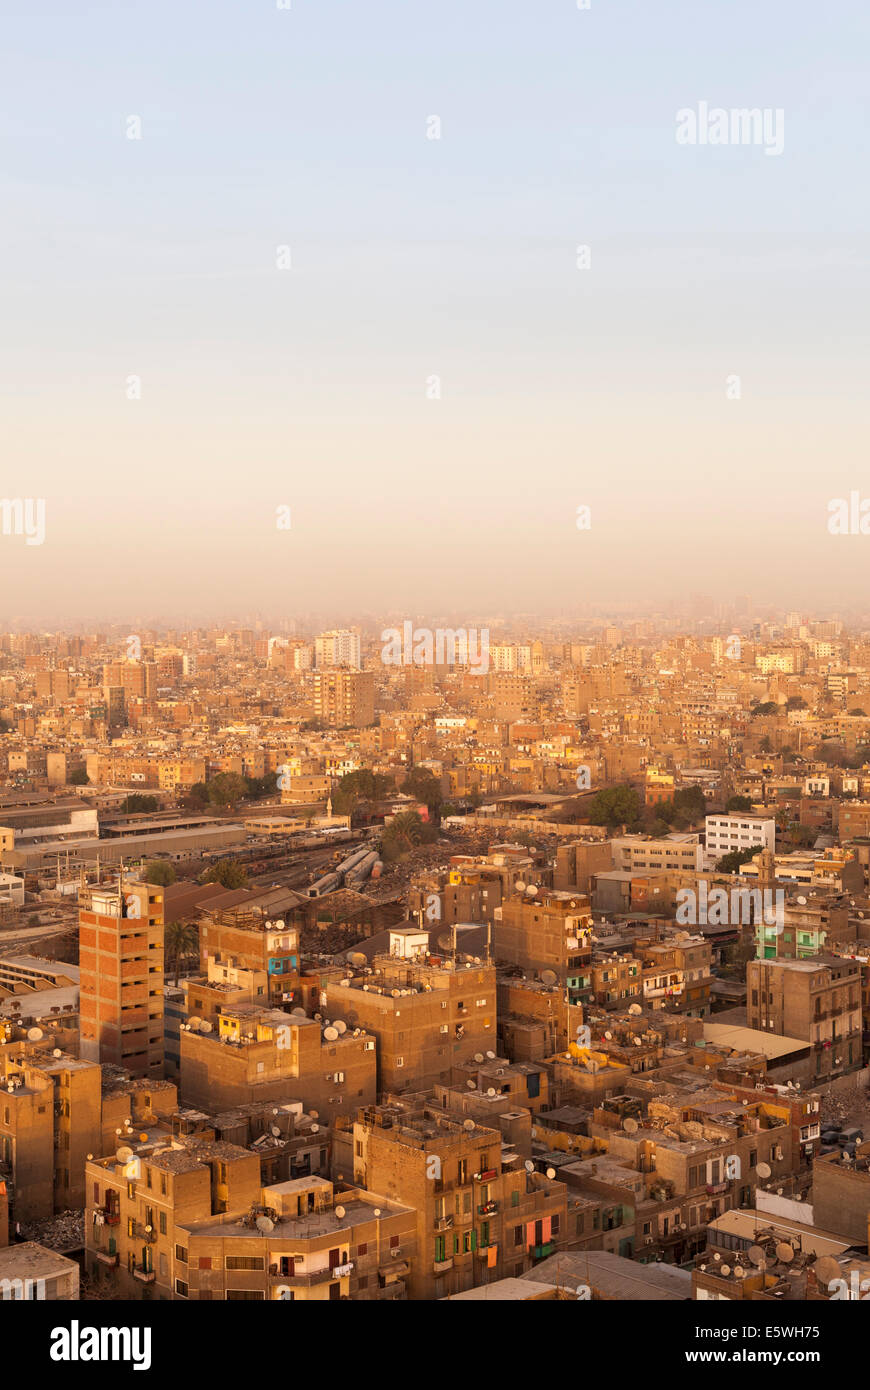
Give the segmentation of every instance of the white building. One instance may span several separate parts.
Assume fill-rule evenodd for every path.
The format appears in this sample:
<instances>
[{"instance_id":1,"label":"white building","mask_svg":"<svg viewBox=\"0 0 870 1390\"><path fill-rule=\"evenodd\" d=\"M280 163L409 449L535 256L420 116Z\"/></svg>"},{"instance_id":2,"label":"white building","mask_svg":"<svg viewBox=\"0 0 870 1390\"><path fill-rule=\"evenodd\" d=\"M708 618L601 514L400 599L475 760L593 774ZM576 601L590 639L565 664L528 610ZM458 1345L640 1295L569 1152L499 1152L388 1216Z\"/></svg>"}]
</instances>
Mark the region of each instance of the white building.
<instances>
[{"instance_id":1,"label":"white building","mask_svg":"<svg viewBox=\"0 0 870 1390\"><path fill-rule=\"evenodd\" d=\"M361 669L361 649L359 635L349 630L334 630L315 637L315 665L318 670L328 667L349 667L353 669Z\"/></svg>"},{"instance_id":2,"label":"white building","mask_svg":"<svg viewBox=\"0 0 870 1390\"><path fill-rule=\"evenodd\" d=\"M776 828L774 819L745 813L707 815L705 819L705 842L707 853L715 859L738 850L767 848L774 851Z\"/></svg>"}]
</instances>

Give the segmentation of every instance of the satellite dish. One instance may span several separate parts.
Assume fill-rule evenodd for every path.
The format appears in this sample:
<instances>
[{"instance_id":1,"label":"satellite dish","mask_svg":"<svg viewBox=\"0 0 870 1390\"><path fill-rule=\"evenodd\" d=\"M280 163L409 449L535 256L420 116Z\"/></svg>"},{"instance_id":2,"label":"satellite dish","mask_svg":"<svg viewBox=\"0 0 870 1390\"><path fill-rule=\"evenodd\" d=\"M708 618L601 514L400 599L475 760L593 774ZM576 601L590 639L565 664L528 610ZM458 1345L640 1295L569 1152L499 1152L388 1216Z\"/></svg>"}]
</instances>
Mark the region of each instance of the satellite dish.
<instances>
[{"instance_id":1,"label":"satellite dish","mask_svg":"<svg viewBox=\"0 0 870 1390\"><path fill-rule=\"evenodd\" d=\"M119 1161L123 1163L127 1163L134 1157L133 1150L126 1146L121 1146L116 1152L116 1156Z\"/></svg>"},{"instance_id":2,"label":"satellite dish","mask_svg":"<svg viewBox=\"0 0 870 1390\"><path fill-rule=\"evenodd\" d=\"M329 1026L324 1029L324 1036L327 1041L336 1041L340 1036L338 1031L334 1026Z\"/></svg>"},{"instance_id":3,"label":"satellite dish","mask_svg":"<svg viewBox=\"0 0 870 1390\"><path fill-rule=\"evenodd\" d=\"M526 890L527 896L533 896L537 895L538 891L538 887L534 885L529 885Z\"/></svg>"},{"instance_id":4,"label":"satellite dish","mask_svg":"<svg viewBox=\"0 0 870 1390\"><path fill-rule=\"evenodd\" d=\"M734 1269L734 1273L736 1278L741 1279L745 1277L745 1271L743 1267L739 1265L735 1265Z\"/></svg>"},{"instance_id":5,"label":"satellite dish","mask_svg":"<svg viewBox=\"0 0 870 1390\"><path fill-rule=\"evenodd\" d=\"M634 1045L639 1046L643 1046L643 1039L639 1037L635 1036L633 1040Z\"/></svg>"},{"instance_id":6,"label":"satellite dish","mask_svg":"<svg viewBox=\"0 0 870 1390\"><path fill-rule=\"evenodd\" d=\"M486 1091L487 1096L491 1098L496 1096L496 1092L495 1088L491 1087Z\"/></svg>"},{"instance_id":7,"label":"satellite dish","mask_svg":"<svg viewBox=\"0 0 870 1390\"><path fill-rule=\"evenodd\" d=\"M342 1020L336 1020L333 1025L333 1026L341 1037L347 1030L347 1023Z\"/></svg>"},{"instance_id":8,"label":"satellite dish","mask_svg":"<svg viewBox=\"0 0 870 1390\"><path fill-rule=\"evenodd\" d=\"M760 1162L757 1166L756 1170L759 1177L766 1179L770 1177L772 1171L770 1166L765 1162Z\"/></svg>"},{"instance_id":9,"label":"satellite dish","mask_svg":"<svg viewBox=\"0 0 870 1390\"><path fill-rule=\"evenodd\" d=\"M213 1029L213 1026L211 1022L207 1020L203 1020L200 1026L200 1032L204 1034L210 1033Z\"/></svg>"},{"instance_id":10,"label":"satellite dish","mask_svg":"<svg viewBox=\"0 0 870 1390\"><path fill-rule=\"evenodd\" d=\"M93 1159L93 1155L94 1154L90 1153L86 1156L88 1161L92 1161Z\"/></svg>"},{"instance_id":11,"label":"satellite dish","mask_svg":"<svg viewBox=\"0 0 870 1390\"><path fill-rule=\"evenodd\" d=\"M188 1022L191 1028L195 1030L198 1030L202 1022L201 1018L195 1015L188 1018Z\"/></svg>"},{"instance_id":12,"label":"satellite dish","mask_svg":"<svg viewBox=\"0 0 870 1390\"><path fill-rule=\"evenodd\" d=\"M360 951L354 950L349 952L347 958L353 966L363 967L368 963L366 955Z\"/></svg>"},{"instance_id":13,"label":"satellite dish","mask_svg":"<svg viewBox=\"0 0 870 1390\"><path fill-rule=\"evenodd\" d=\"M551 985L556 985L558 977L554 971L548 969L543 971L541 977L544 984Z\"/></svg>"},{"instance_id":14,"label":"satellite dish","mask_svg":"<svg viewBox=\"0 0 870 1390\"><path fill-rule=\"evenodd\" d=\"M751 1245L748 1251L748 1257L752 1264L758 1267L765 1263L765 1253L762 1247L755 1245Z\"/></svg>"},{"instance_id":15,"label":"satellite dish","mask_svg":"<svg viewBox=\"0 0 870 1390\"><path fill-rule=\"evenodd\" d=\"M631 1117L626 1117L623 1123L624 1131L630 1134L636 1133L638 1129L638 1124L637 1120Z\"/></svg>"},{"instance_id":16,"label":"satellite dish","mask_svg":"<svg viewBox=\"0 0 870 1390\"><path fill-rule=\"evenodd\" d=\"M488 1050L486 1053L486 1058L490 1060L495 1060L496 1054L492 1051Z\"/></svg>"},{"instance_id":17,"label":"satellite dish","mask_svg":"<svg viewBox=\"0 0 870 1390\"><path fill-rule=\"evenodd\" d=\"M139 1138L140 1142L145 1143L148 1139L147 1133L140 1133Z\"/></svg>"},{"instance_id":18,"label":"satellite dish","mask_svg":"<svg viewBox=\"0 0 870 1390\"><path fill-rule=\"evenodd\" d=\"M60 1058L63 1054L61 1048L55 1048L52 1055L56 1058Z\"/></svg>"},{"instance_id":19,"label":"satellite dish","mask_svg":"<svg viewBox=\"0 0 870 1390\"><path fill-rule=\"evenodd\" d=\"M826 1288L841 1277L841 1267L835 1259L830 1256L826 1256L816 1260L813 1269L819 1284Z\"/></svg>"},{"instance_id":20,"label":"satellite dish","mask_svg":"<svg viewBox=\"0 0 870 1390\"><path fill-rule=\"evenodd\" d=\"M556 1177L556 1170L549 1166L546 1170L546 1177L551 1180Z\"/></svg>"},{"instance_id":21,"label":"satellite dish","mask_svg":"<svg viewBox=\"0 0 870 1390\"><path fill-rule=\"evenodd\" d=\"M268 1217L264 1215L259 1215L256 1219L256 1225L258 1230L263 1233L268 1233L274 1230L274 1222Z\"/></svg>"},{"instance_id":22,"label":"satellite dish","mask_svg":"<svg viewBox=\"0 0 870 1390\"><path fill-rule=\"evenodd\" d=\"M312 1133L315 1133L319 1132L319 1125L313 1122L310 1128Z\"/></svg>"},{"instance_id":23,"label":"satellite dish","mask_svg":"<svg viewBox=\"0 0 870 1390\"><path fill-rule=\"evenodd\" d=\"M272 1125L270 1131L273 1137L280 1137L282 1133L281 1129L276 1125Z\"/></svg>"},{"instance_id":24,"label":"satellite dish","mask_svg":"<svg viewBox=\"0 0 870 1390\"><path fill-rule=\"evenodd\" d=\"M473 1119L469 1118L463 1122L463 1127L469 1132L475 1129L475 1123Z\"/></svg>"},{"instance_id":25,"label":"satellite dish","mask_svg":"<svg viewBox=\"0 0 870 1390\"><path fill-rule=\"evenodd\" d=\"M319 1119L319 1112L313 1109L308 1112L312 1120L316 1120Z\"/></svg>"},{"instance_id":26,"label":"satellite dish","mask_svg":"<svg viewBox=\"0 0 870 1390\"><path fill-rule=\"evenodd\" d=\"M478 1052L474 1054L474 1061L478 1063L483 1063L484 1059L484 1054Z\"/></svg>"},{"instance_id":27,"label":"satellite dish","mask_svg":"<svg viewBox=\"0 0 870 1390\"><path fill-rule=\"evenodd\" d=\"M476 1089L476 1084L473 1079L468 1078L466 1084L469 1089Z\"/></svg>"},{"instance_id":28,"label":"satellite dish","mask_svg":"<svg viewBox=\"0 0 870 1390\"><path fill-rule=\"evenodd\" d=\"M295 1007L291 1012L291 1016L300 1017L307 1017L305 1009L300 1007Z\"/></svg>"},{"instance_id":29,"label":"satellite dish","mask_svg":"<svg viewBox=\"0 0 870 1390\"><path fill-rule=\"evenodd\" d=\"M720 1269L720 1273L724 1276L729 1276L731 1272L730 1266L726 1264L722 1264Z\"/></svg>"},{"instance_id":30,"label":"satellite dish","mask_svg":"<svg viewBox=\"0 0 870 1390\"><path fill-rule=\"evenodd\" d=\"M521 893L525 891L527 886L524 880L516 880L514 885L517 891Z\"/></svg>"},{"instance_id":31,"label":"satellite dish","mask_svg":"<svg viewBox=\"0 0 870 1390\"><path fill-rule=\"evenodd\" d=\"M637 1016L642 1014L642 1009L640 1005L635 1003L630 1005L628 1011L630 1015Z\"/></svg>"},{"instance_id":32,"label":"satellite dish","mask_svg":"<svg viewBox=\"0 0 870 1390\"><path fill-rule=\"evenodd\" d=\"M339 1205L334 1208L335 1215L340 1220L344 1218L346 1214L346 1210L343 1206Z\"/></svg>"},{"instance_id":33,"label":"satellite dish","mask_svg":"<svg viewBox=\"0 0 870 1390\"><path fill-rule=\"evenodd\" d=\"M373 1215L376 1217L380 1217L381 1213L381 1209L377 1208L376 1207L373 1211Z\"/></svg>"},{"instance_id":34,"label":"satellite dish","mask_svg":"<svg viewBox=\"0 0 870 1390\"><path fill-rule=\"evenodd\" d=\"M30 1027L27 1032L27 1038L31 1041L39 1041L43 1036L43 1032L41 1028L37 1027Z\"/></svg>"},{"instance_id":35,"label":"satellite dish","mask_svg":"<svg viewBox=\"0 0 870 1390\"><path fill-rule=\"evenodd\" d=\"M776 1253L777 1259L784 1263L788 1263L793 1260L795 1252L791 1244L785 1242L781 1242L776 1244Z\"/></svg>"},{"instance_id":36,"label":"satellite dish","mask_svg":"<svg viewBox=\"0 0 870 1390\"><path fill-rule=\"evenodd\" d=\"M799 895L796 900L799 905L806 905L807 901L806 897L802 895Z\"/></svg>"},{"instance_id":37,"label":"satellite dish","mask_svg":"<svg viewBox=\"0 0 870 1390\"><path fill-rule=\"evenodd\" d=\"M535 1167L534 1163L530 1160L526 1160L524 1164L525 1169L528 1173L532 1173L535 1171Z\"/></svg>"},{"instance_id":38,"label":"satellite dish","mask_svg":"<svg viewBox=\"0 0 870 1390\"><path fill-rule=\"evenodd\" d=\"M612 1040L612 1032L608 1029L604 1034L604 1038L609 1041Z\"/></svg>"}]
</instances>

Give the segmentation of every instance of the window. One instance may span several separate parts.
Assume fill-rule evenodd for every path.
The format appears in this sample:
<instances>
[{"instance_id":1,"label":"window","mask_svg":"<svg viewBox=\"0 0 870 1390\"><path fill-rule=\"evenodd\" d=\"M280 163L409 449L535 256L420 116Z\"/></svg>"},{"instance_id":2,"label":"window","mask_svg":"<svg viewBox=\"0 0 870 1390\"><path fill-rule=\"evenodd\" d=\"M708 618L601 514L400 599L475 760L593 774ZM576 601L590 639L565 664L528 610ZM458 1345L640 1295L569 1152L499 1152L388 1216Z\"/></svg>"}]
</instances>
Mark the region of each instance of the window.
<instances>
[{"instance_id":1,"label":"window","mask_svg":"<svg viewBox=\"0 0 870 1390\"><path fill-rule=\"evenodd\" d=\"M262 1271L264 1268L264 1257L227 1256L224 1267L228 1270L245 1270L252 1271L257 1270Z\"/></svg>"},{"instance_id":2,"label":"window","mask_svg":"<svg viewBox=\"0 0 870 1390\"><path fill-rule=\"evenodd\" d=\"M167 1226L166 1213L162 1211L159 1214L159 1230L161 1235L167 1235Z\"/></svg>"},{"instance_id":3,"label":"window","mask_svg":"<svg viewBox=\"0 0 870 1390\"><path fill-rule=\"evenodd\" d=\"M176 1279L175 1284L175 1291L177 1295L186 1298L188 1297L188 1284L180 1279Z\"/></svg>"},{"instance_id":4,"label":"window","mask_svg":"<svg viewBox=\"0 0 870 1390\"><path fill-rule=\"evenodd\" d=\"M357 1248L357 1256L360 1257L367 1255L367 1243L362 1243Z\"/></svg>"},{"instance_id":5,"label":"window","mask_svg":"<svg viewBox=\"0 0 870 1390\"><path fill-rule=\"evenodd\" d=\"M393 1249L398 1248L400 1243L398 1235L392 1235L390 1238L390 1248Z\"/></svg>"},{"instance_id":6,"label":"window","mask_svg":"<svg viewBox=\"0 0 870 1390\"><path fill-rule=\"evenodd\" d=\"M93 1185L93 1199L95 1205L99 1205L100 1201L100 1191L99 1184L95 1182Z\"/></svg>"},{"instance_id":7,"label":"window","mask_svg":"<svg viewBox=\"0 0 870 1390\"><path fill-rule=\"evenodd\" d=\"M227 1290L226 1297L227 1301L263 1301L265 1297L263 1291L253 1290Z\"/></svg>"},{"instance_id":8,"label":"window","mask_svg":"<svg viewBox=\"0 0 870 1390\"><path fill-rule=\"evenodd\" d=\"M404 1061L403 1057L399 1056L396 1059L396 1067L404 1067Z\"/></svg>"},{"instance_id":9,"label":"window","mask_svg":"<svg viewBox=\"0 0 870 1390\"><path fill-rule=\"evenodd\" d=\"M179 1262L187 1264L188 1259L188 1253L186 1248L180 1245L175 1245L175 1257Z\"/></svg>"},{"instance_id":10,"label":"window","mask_svg":"<svg viewBox=\"0 0 870 1390\"><path fill-rule=\"evenodd\" d=\"M513 1238L514 1246L518 1246L522 1244L522 1226L518 1225L514 1227L513 1234Z\"/></svg>"}]
</instances>

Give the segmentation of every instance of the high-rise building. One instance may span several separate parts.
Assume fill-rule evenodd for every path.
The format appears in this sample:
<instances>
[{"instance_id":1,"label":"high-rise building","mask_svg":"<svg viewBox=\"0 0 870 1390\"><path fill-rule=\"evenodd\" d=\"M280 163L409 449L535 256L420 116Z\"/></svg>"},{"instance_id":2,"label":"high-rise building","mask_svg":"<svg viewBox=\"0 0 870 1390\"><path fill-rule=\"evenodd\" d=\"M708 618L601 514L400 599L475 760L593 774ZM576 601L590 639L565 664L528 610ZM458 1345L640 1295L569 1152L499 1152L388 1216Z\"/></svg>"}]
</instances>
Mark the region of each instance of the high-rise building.
<instances>
[{"instance_id":1,"label":"high-rise building","mask_svg":"<svg viewBox=\"0 0 870 1390\"><path fill-rule=\"evenodd\" d=\"M359 670L361 663L361 652L359 635L349 630L334 630L315 637L315 664L318 670L328 667L346 667Z\"/></svg>"},{"instance_id":2,"label":"high-rise building","mask_svg":"<svg viewBox=\"0 0 870 1390\"><path fill-rule=\"evenodd\" d=\"M342 669L315 671L313 678L315 716L324 723L337 727L365 727L374 721L374 673Z\"/></svg>"},{"instance_id":3,"label":"high-rise building","mask_svg":"<svg viewBox=\"0 0 870 1390\"><path fill-rule=\"evenodd\" d=\"M80 1052L83 1059L122 1066L134 1076L149 1078L162 1077L164 1041L164 888L119 878L118 882L94 887L81 899L79 915L80 975Z\"/></svg>"}]
</instances>

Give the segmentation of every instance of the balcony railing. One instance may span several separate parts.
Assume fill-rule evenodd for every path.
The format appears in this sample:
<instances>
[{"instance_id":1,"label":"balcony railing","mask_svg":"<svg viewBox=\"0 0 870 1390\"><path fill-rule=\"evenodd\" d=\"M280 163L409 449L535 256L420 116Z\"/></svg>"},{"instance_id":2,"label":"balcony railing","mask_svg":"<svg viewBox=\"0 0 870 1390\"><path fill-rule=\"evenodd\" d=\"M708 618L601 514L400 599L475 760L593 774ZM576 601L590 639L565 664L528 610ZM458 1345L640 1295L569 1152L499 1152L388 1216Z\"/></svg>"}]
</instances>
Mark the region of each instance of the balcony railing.
<instances>
[{"instance_id":1,"label":"balcony railing","mask_svg":"<svg viewBox=\"0 0 870 1390\"><path fill-rule=\"evenodd\" d=\"M139 1266L134 1266L132 1272L134 1278L143 1283L153 1283L155 1280L155 1272L153 1268L146 1268Z\"/></svg>"}]
</instances>

